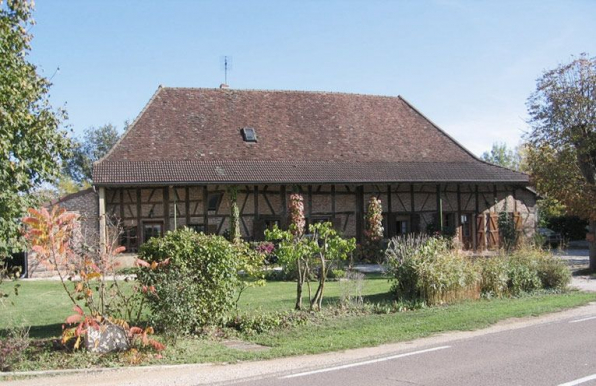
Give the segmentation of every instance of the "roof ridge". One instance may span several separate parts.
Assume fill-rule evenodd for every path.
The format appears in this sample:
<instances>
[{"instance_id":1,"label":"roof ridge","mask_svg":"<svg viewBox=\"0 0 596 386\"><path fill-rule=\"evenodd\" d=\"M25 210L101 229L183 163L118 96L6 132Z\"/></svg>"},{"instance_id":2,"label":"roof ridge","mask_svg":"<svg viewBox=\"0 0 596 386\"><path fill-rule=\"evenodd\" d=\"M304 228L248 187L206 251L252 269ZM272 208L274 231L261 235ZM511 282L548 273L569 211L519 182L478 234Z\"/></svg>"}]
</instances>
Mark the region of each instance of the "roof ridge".
<instances>
[{"instance_id":1,"label":"roof ridge","mask_svg":"<svg viewBox=\"0 0 596 386\"><path fill-rule=\"evenodd\" d=\"M113 145L105 155L98 160L93 163L93 166L102 162L110 156L124 138L129 134L140 119L142 115L143 115L159 93L164 87L160 84L157 89L133 121L127 128L125 132L121 135L117 142Z\"/></svg>"},{"instance_id":2,"label":"roof ridge","mask_svg":"<svg viewBox=\"0 0 596 386\"><path fill-rule=\"evenodd\" d=\"M269 92L273 93L306 94L319 94L324 95L328 94L333 95L343 95L358 96L394 99L401 98L399 94L394 96L390 95L371 94L347 92L343 91L333 91L311 90L295 90L273 89L250 89L228 88L191 87L180 87L162 86L163 89L200 91L204 90L209 91L236 92L261 92L265 93Z\"/></svg>"}]
</instances>

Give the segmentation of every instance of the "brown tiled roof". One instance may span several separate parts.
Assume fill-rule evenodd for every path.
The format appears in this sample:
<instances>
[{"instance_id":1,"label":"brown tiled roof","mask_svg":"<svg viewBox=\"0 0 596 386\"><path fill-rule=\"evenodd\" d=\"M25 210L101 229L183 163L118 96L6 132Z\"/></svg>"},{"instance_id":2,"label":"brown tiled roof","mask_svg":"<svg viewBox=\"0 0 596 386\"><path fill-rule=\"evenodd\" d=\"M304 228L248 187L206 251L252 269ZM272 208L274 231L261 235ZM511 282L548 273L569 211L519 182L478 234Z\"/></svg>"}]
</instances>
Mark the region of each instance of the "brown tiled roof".
<instances>
[{"instance_id":1,"label":"brown tiled roof","mask_svg":"<svg viewBox=\"0 0 596 386\"><path fill-rule=\"evenodd\" d=\"M94 168L93 179L96 185L114 185L164 183L219 183L394 182L505 182L528 183L528 176L480 161L431 122L402 98L338 93L215 89L160 88L124 136ZM256 143L245 142L241 134L243 127L254 127L258 139Z\"/></svg>"}]
</instances>

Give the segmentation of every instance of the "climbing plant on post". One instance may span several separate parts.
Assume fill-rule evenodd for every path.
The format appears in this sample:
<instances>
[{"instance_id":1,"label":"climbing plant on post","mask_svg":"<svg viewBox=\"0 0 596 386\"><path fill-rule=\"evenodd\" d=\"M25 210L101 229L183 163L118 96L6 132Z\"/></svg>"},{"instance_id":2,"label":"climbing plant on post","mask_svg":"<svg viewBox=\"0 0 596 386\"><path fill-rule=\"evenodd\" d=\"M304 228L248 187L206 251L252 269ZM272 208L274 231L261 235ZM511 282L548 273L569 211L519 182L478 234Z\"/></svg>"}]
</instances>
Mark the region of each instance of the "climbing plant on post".
<instances>
[{"instance_id":1,"label":"climbing plant on post","mask_svg":"<svg viewBox=\"0 0 596 386\"><path fill-rule=\"evenodd\" d=\"M381 242L383 238L383 232L384 234L381 200L373 196L372 196L369 201L365 218L365 228L364 233L365 239L364 252L366 258L372 261L379 261L381 252Z\"/></svg>"},{"instance_id":2,"label":"climbing plant on post","mask_svg":"<svg viewBox=\"0 0 596 386\"><path fill-rule=\"evenodd\" d=\"M230 197L230 206L231 210L230 217L230 241L235 244L239 244L241 242L240 221L240 214L239 209L237 203L237 187L235 186L230 187L228 192Z\"/></svg>"}]
</instances>

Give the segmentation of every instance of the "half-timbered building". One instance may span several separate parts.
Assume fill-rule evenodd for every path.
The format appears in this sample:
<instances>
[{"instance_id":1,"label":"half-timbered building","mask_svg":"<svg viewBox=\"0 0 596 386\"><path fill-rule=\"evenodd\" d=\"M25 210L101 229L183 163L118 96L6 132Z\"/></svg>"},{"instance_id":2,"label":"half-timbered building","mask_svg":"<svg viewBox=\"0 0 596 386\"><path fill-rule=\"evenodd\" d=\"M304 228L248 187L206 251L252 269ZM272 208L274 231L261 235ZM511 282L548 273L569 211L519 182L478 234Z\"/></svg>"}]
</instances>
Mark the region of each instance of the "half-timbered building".
<instances>
[{"instance_id":1,"label":"half-timbered building","mask_svg":"<svg viewBox=\"0 0 596 386\"><path fill-rule=\"evenodd\" d=\"M177 88L160 87L120 140L104 158L94 165L93 182L99 194L99 234L105 232L106 216L118 219L124 227L122 243L132 252L147 239L184 226L208 233L224 234L229 226L229 188L235 187L240 210L241 230L245 239L260 240L265 229L274 225L286 226L288 195L295 191L303 193L307 222L330 221L345 235L362 239L366 206L371 195L380 197L383 207L386 236L431 230L443 226L444 231L456 233L465 248L483 249L497 244L496 213L505 211L514 216L519 230L531 234L535 226L535 195L528 189L529 179L527 175L481 161L438 127L403 98L339 93L315 92Z\"/></svg>"}]
</instances>

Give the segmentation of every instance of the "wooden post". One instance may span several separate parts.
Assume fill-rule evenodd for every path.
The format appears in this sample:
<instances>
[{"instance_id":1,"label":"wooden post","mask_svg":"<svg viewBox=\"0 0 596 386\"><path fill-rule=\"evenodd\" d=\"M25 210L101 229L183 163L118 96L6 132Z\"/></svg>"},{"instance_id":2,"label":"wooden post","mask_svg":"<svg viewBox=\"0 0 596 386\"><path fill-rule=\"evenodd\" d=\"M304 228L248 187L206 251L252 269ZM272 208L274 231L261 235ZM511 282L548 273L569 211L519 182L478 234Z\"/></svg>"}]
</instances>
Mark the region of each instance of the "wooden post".
<instances>
[{"instance_id":1,"label":"wooden post","mask_svg":"<svg viewBox=\"0 0 596 386\"><path fill-rule=\"evenodd\" d=\"M136 206L137 234L137 248L139 248L143 240L141 219L142 217L141 197L142 195L141 193L141 189L137 187L136 192Z\"/></svg>"},{"instance_id":2,"label":"wooden post","mask_svg":"<svg viewBox=\"0 0 596 386\"><path fill-rule=\"evenodd\" d=\"M170 228L170 224L169 203L169 187L167 186L163 188L163 203L164 207L163 211L164 225L164 231L167 232Z\"/></svg>"},{"instance_id":3,"label":"wooden post","mask_svg":"<svg viewBox=\"0 0 596 386\"><path fill-rule=\"evenodd\" d=\"M98 209L99 219L99 241L100 253L104 253L106 249L106 216L105 193L105 187L99 187L99 193L98 191L99 198L98 205L99 205Z\"/></svg>"},{"instance_id":4,"label":"wooden post","mask_svg":"<svg viewBox=\"0 0 596 386\"><path fill-rule=\"evenodd\" d=\"M335 219L336 215L336 187L335 185L331 185L331 200L332 214L332 218Z\"/></svg>"},{"instance_id":5,"label":"wooden post","mask_svg":"<svg viewBox=\"0 0 596 386\"><path fill-rule=\"evenodd\" d=\"M285 229L287 226L288 219L287 218L287 199L286 186L281 184L280 188L281 204L282 208L281 213L281 222L280 226Z\"/></svg>"},{"instance_id":6,"label":"wooden post","mask_svg":"<svg viewBox=\"0 0 596 386\"><path fill-rule=\"evenodd\" d=\"M416 232L420 232L420 229L418 229L419 225L418 223L415 227L415 223L414 225L416 218L415 209L415 202L414 185L410 183L410 233ZM419 218L418 221L419 223Z\"/></svg>"},{"instance_id":7,"label":"wooden post","mask_svg":"<svg viewBox=\"0 0 596 386\"><path fill-rule=\"evenodd\" d=\"M461 244L463 250L463 229L461 221L462 212L461 209L461 185L457 183L457 218L455 222L456 227L459 240Z\"/></svg>"},{"instance_id":8,"label":"wooden post","mask_svg":"<svg viewBox=\"0 0 596 386\"><path fill-rule=\"evenodd\" d=\"M437 224L436 224L439 228L439 230L442 234L443 230L443 217L441 193L440 188L441 188L440 184L436 184L436 196L437 216Z\"/></svg>"},{"instance_id":9,"label":"wooden post","mask_svg":"<svg viewBox=\"0 0 596 386\"><path fill-rule=\"evenodd\" d=\"M313 210L313 198L312 185L308 185L307 195L308 205L308 210L307 215L309 220L309 224L312 223L312 219L311 221Z\"/></svg>"},{"instance_id":10,"label":"wooden post","mask_svg":"<svg viewBox=\"0 0 596 386\"><path fill-rule=\"evenodd\" d=\"M258 221L259 215L259 189L257 185L256 184L253 188L253 192L254 200L253 205L254 203L254 212L253 214L254 218L254 222Z\"/></svg>"},{"instance_id":11,"label":"wooden post","mask_svg":"<svg viewBox=\"0 0 596 386\"><path fill-rule=\"evenodd\" d=\"M355 210L356 216L356 237L357 243L362 243L363 235L363 225L364 217L363 219L364 196L364 191L363 186L358 186L355 193L356 197L356 206Z\"/></svg>"},{"instance_id":12,"label":"wooden post","mask_svg":"<svg viewBox=\"0 0 596 386\"><path fill-rule=\"evenodd\" d=\"M208 227L209 223L208 218L208 189L206 185L202 187L203 193L203 217L204 233L207 234L209 233Z\"/></svg>"},{"instance_id":13,"label":"wooden post","mask_svg":"<svg viewBox=\"0 0 596 386\"><path fill-rule=\"evenodd\" d=\"M186 186L185 189L185 211L186 225L189 225L191 221L190 212L190 200L189 196L190 190L188 186Z\"/></svg>"},{"instance_id":14,"label":"wooden post","mask_svg":"<svg viewBox=\"0 0 596 386\"><path fill-rule=\"evenodd\" d=\"M119 188L119 203L120 221L123 221L124 215L124 196L123 192L124 190L123 188Z\"/></svg>"},{"instance_id":15,"label":"wooden post","mask_svg":"<svg viewBox=\"0 0 596 386\"><path fill-rule=\"evenodd\" d=\"M388 238L392 237L393 233L392 214L392 202L391 185L387 185L387 210L386 223L385 230L387 239Z\"/></svg>"},{"instance_id":16,"label":"wooden post","mask_svg":"<svg viewBox=\"0 0 596 386\"><path fill-rule=\"evenodd\" d=\"M475 251L478 250L478 221L473 221L473 248ZM475 185L475 192L474 190L475 198L475 218L477 218L479 214L479 190L478 185Z\"/></svg>"}]
</instances>

